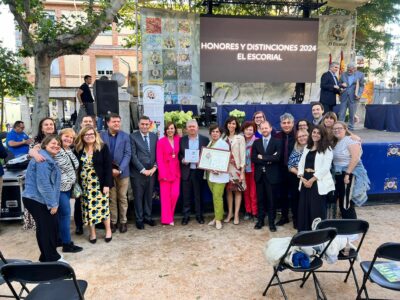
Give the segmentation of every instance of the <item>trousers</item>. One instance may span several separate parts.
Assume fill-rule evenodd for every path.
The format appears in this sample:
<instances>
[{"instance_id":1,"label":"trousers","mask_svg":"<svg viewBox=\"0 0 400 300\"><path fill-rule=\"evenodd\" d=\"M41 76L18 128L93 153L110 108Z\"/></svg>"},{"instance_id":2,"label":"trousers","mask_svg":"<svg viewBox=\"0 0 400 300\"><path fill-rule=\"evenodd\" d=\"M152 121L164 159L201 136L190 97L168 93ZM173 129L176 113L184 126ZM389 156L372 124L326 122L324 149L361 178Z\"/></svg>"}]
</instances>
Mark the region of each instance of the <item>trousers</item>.
<instances>
[{"instance_id":1,"label":"trousers","mask_svg":"<svg viewBox=\"0 0 400 300\"><path fill-rule=\"evenodd\" d=\"M59 230L59 235L61 239L63 244L69 244L71 241L70 227L71 219L71 214L70 199L71 191L61 191L60 194L59 204L58 211L57 216L58 214Z\"/></svg>"},{"instance_id":2,"label":"trousers","mask_svg":"<svg viewBox=\"0 0 400 300\"><path fill-rule=\"evenodd\" d=\"M216 183L210 182L208 179L208 185L211 191L213 200L214 212L215 216L215 220L220 221L223 219L224 214L223 199L223 195L226 183Z\"/></svg>"},{"instance_id":3,"label":"trousers","mask_svg":"<svg viewBox=\"0 0 400 300\"><path fill-rule=\"evenodd\" d=\"M161 212L161 224L169 224L174 222L174 215L175 209L178 199L180 192L180 179L178 178L173 181L166 181L160 180L160 190Z\"/></svg>"},{"instance_id":4,"label":"trousers","mask_svg":"<svg viewBox=\"0 0 400 300\"><path fill-rule=\"evenodd\" d=\"M111 223L116 224L119 218L120 225L127 223L127 219L128 201L127 194L129 183L129 177L124 178L116 177L114 179L114 187L110 191L110 202L109 207L110 205Z\"/></svg>"},{"instance_id":5,"label":"trousers","mask_svg":"<svg viewBox=\"0 0 400 300\"><path fill-rule=\"evenodd\" d=\"M245 208L246 212L251 214L255 217L258 213L257 199L256 186L256 185L254 177L254 172L248 172L250 173L245 173L245 178L247 187L246 188L244 192L244 200Z\"/></svg>"}]
</instances>

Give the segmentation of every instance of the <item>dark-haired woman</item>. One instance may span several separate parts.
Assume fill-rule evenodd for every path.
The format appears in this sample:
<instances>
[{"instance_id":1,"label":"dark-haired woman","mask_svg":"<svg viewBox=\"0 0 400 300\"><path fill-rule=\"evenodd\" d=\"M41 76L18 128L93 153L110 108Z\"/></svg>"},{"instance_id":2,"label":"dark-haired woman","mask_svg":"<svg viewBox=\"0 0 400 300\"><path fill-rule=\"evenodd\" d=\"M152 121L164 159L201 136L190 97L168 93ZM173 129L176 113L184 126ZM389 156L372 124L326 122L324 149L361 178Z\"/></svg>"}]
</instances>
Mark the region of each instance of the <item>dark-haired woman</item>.
<instances>
[{"instance_id":1,"label":"dark-haired woman","mask_svg":"<svg viewBox=\"0 0 400 300\"><path fill-rule=\"evenodd\" d=\"M228 169L230 181L226 186L227 193L226 195L228 207L228 214L224 222L227 223L231 221L232 217L234 217L234 224L239 225L239 212L241 204L242 192L246 189L245 172L246 146L244 137L239 134L240 126L236 117L229 117L226 121L224 127L224 140L230 145L231 157ZM233 204L235 204L235 209L233 214ZM233 203L233 194L235 199L235 203Z\"/></svg>"},{"instance_id":2,"label":"dark-haired woman","mask_svg":"<svg viewBox=\"0 0 400 300\"><path fill-rule=\"evenodd\" d=\"M164 137L158 140L156 150L156 157L158 169L158 175L160 187L161 215L161 224L174 226L174 213L180 190L180 165L178 155L180 138L177 133L177 129L174 123L168 122L165 127L164 133Z\"/></svg>"},{"instance_id":3,"label":"dark-haired woman","mask_svg":"<svg viewBox=\"0 0 400 300\"><path fill-rule=\"evenodd\" d=\"M42 140L40 154L46 159L41 162L37 162L34 158L30 161L27 169L25 183L25 191L22 193L24 205L35 221L36 227L36 236L38 245L41 253L39 259L40 262L50 262L62 259L56 250L58 237L58 225L57 214L59 203L61 173L59 168L54 160L55 155L60 151L61 145L59 137L55 135L49 135Z\"/></svg>"},{"instance_id":4,"label":"dark-haired woman","mask_svg":"<svg viewBox=\"0 0 400 300\"><path fill-rule=\"evenodd\" d=\"M298 176L300 179L300 183L299 187L300 191L297 226L299 231L311 230L311 225L315 218L326 219L326 205L325 196L331 191L335 189L334 181L330 172L333 156L327 136L326 130L323 126L319 125L313 129L310 137L301 157L298 167Z\"/></svg>"},{"instance_id":5,"label":"dark-haired woman","mask_svg":"<svg viewBox=\"0 0 400 300\"><path fill-rule=\"evenodd\" d=\"M39 123L38 128L38 135L34 138L34 142L30 145L29 155L34 158L37 162L41 162L45 160L45 158L40 152L42 142L45 137L53 134L57 134L55 122L52 118L47 117L42 119ZM36 228L35 222L33 218L25 208L24 215L24 220L23 229L27 230Z\"/></svg>"},{"instance_id":6,"label":"dark-haired woman","mask_svg":"<svg viewBox=\"0 0 400 300\"><path fill-rule=\"evenodd\" d=\"M306 130L309 134L310 133L313 126L307 119L300 119L296 124L296 131L302 130Z\"/></svg>"},{"instance_id":7,"label":"dark-haired woman","mask_svg":"<svg viewBox=\"0 0 400 300\"><path fill-rule=\"evenodd\" d=\"M253 115L252 121L255 123L256 127L256 129L255 134L256 138L261 138L262 136L260 128L260 124L265 121L266 121L266 117L264 113L265 112L260 111L256 111Z\"/></svg>"}]
</instances>

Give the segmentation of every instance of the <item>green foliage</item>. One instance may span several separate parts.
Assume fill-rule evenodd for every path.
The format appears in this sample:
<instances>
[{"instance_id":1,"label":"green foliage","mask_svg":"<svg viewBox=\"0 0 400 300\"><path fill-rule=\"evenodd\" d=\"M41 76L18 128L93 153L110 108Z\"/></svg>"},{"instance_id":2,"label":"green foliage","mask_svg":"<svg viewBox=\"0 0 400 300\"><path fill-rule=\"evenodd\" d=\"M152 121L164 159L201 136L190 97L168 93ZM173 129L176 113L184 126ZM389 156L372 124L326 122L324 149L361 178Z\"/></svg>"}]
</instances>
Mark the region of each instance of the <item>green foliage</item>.
<instances>
[{"instance_id":1,"label":"green foliage","mask_svg":"<svg viewBox=\"0 0 400 300\"><path fill-rule=\"evenodd\" d=\"M24 65L23 66L20 62L21 57L13 52L2 47L0 42L0 93L1 99L7 95L11 96L28 95L32 94L33 90L32 84L28 81L26 76L28 72Z\"/></svg>"},{"instance_id":2,"label":"green foliage","mask_svg":"<svg viewBox=\"0 0 400 300\"><path fill-rule=\"evenodd\" d=\"M191 111L186 112L186 113L182 111L173 111L171 112L165 112L164 115L164 121L165 123L172 122L178 127L176 128L185 128L186 126L187 121L193 119L193 112Z\"/></svg>"}]
</instances>

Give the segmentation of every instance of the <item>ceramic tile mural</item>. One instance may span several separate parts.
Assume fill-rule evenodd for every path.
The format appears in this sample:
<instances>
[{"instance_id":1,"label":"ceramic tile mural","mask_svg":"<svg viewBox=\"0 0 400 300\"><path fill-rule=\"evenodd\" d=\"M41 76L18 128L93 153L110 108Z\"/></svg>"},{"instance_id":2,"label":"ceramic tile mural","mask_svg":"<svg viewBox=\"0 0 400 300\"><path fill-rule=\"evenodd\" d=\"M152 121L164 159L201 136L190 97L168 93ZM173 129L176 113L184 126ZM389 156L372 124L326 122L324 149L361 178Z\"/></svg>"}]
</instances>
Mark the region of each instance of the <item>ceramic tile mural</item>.
<instances>
[{"instance_id":1,"label":"ceramic tile mural","mask_svg":"<svg viewBox=\"0 0 400 300\"><path fill-rule=\"evenodd\" d=\"M164 90L164 100L166 104L200 104L202 92L200 88L199 73L199 17L193 14L153 9L142 9L141 14L142 45L143 55L143 86L154 84L163 86Z\"/></svg>"}]
</instances>

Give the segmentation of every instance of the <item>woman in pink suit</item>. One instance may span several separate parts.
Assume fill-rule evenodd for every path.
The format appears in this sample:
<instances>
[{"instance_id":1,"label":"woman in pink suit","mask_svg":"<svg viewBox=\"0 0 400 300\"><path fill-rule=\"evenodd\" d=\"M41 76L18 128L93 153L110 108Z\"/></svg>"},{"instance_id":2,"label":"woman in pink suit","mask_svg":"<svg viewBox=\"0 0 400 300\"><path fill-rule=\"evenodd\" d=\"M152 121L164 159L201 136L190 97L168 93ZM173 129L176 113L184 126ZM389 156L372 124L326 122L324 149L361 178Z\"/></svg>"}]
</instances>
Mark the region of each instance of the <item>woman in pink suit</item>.
<instances>
[{"instance_id":1,"label":"woman in pink suit","mask_svg":"<svg viewBox=\"0 0 400 300\"><path fill-rule=\"evenodd\" d=\"M180 191L180 166L178 157L179 147L179 140L180 138L177 134L177 130L175 124L171 122L168 122L165 127L164 133L164 137L158 140L157 147L156 157L158 168L158 175L160 186L161 210L161 223L174 226L174 212Z\"/></svg>"}]
</instances>

